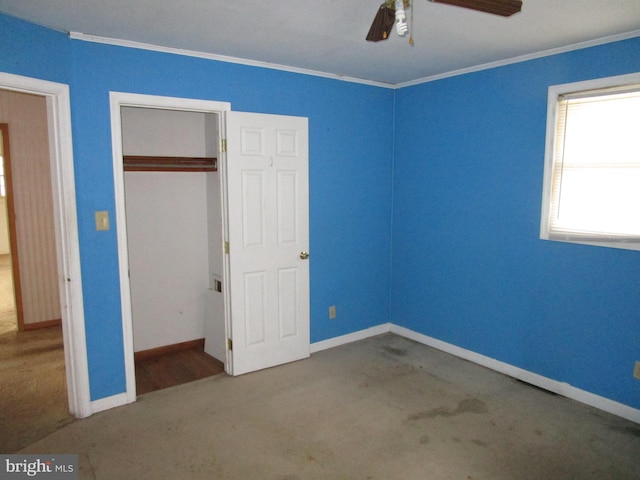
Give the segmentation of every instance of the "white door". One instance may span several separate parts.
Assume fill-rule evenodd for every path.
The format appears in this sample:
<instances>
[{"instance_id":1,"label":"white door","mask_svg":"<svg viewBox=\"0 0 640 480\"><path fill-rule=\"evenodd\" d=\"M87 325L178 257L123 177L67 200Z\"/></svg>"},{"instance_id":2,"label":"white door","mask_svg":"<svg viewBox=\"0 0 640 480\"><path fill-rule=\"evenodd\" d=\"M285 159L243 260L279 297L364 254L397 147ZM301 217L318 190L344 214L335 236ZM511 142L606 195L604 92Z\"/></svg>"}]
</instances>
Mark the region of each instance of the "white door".
<instances>
[{"instance_id":1,"label":"white door","mask_svg":"<svg viewBox=\"0 0 640 480\"><path fill-rule=\"evenodd\" d=\"M226 134L227 138L227 205L228 213L229 273L230 326L232 374L237 375L309 357L309 250L308 191L308 118L234 112L227 112Z\"/></svg>"}]
</instances>

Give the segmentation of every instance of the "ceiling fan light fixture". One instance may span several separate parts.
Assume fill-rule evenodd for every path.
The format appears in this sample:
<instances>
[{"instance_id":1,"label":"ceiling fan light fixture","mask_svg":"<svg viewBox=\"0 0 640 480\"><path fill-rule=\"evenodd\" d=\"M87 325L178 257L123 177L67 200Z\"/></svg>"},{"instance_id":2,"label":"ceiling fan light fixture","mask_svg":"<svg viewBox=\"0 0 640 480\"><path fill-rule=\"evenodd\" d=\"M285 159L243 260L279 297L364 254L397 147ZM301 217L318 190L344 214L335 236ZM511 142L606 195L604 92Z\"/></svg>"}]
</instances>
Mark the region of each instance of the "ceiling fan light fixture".
<instances>
[{"instance_id":1,"label":"ceiling fan light fixture","mask_svg":"<svg viewBox=\"0 0 640 480\"><path fill-rule=\"evenodd\" d=\"M410 30L413 31L413 14L414 12L412 0L386 0L380 6L368 33L366 40L375 42L387 39L392 28L395 22L397 34L404 37ZM522 7L522 0L428 0L434 3L438 3L460 7L506 17L510 16L521 11ZM411 15L411 28L407 22L407 10L410 9ZM409 39L409 43L412 47L414 43L412 32Z\"/></svg>"},{"instance_id":2,"label":"ceiling fan light fixture","mask_svg":"<svg viewBox=\"0 0 640 480\"><path fill-rule=\"evenodd\" d=\"M405 36L408 30L408 25L406 21L407 18L403 0L395 0L395 19L396 31L399 36Z\"/></svg>"}]
</instances>

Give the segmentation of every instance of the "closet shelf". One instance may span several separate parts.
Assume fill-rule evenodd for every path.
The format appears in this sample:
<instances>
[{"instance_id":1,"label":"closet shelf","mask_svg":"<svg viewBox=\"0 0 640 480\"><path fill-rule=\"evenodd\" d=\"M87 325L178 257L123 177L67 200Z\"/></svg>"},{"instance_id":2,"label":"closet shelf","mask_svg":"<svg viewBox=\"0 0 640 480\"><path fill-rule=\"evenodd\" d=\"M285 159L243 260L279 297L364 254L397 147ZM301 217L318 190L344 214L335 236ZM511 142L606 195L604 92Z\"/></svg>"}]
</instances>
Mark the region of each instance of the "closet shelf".
<instances>
[{"instance_id":1,"label":"closet shelf","mask_svg":"<svg viewBox=\"0 0 640 480\"><path fill-rule=\"evenodd\" d=\"M173 172L177 171L190 172L208 172L217 171L217 157L180 157L158 156L141 156L123 155L123 161L124 171L169 171Z\"/></svg>"}]
</instances>

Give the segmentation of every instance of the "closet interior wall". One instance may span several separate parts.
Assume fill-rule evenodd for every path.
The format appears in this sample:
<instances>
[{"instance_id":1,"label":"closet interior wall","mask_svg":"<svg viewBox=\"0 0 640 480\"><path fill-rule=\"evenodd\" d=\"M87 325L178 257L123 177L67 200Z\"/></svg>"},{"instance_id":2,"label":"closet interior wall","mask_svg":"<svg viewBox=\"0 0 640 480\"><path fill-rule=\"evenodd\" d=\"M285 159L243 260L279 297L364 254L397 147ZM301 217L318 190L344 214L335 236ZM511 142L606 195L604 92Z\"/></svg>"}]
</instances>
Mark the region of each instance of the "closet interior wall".
<instances>
[{"instance_id":1,"label":"closet interior wall","mask_svg":"<svg viewBox=\"0 0 640 480\"><path fill-rule=\"evenodd\" d=\"M138 352L205 338L216 345L205 345L206 351L224 350L224 315L222 295L216 288L216 281L222 283L222 235L220 178L217 171L124 171L125 185L126 216L134 342L134 351ZM194 157L218 157L218 114L133 107L122 107L123 156Z\"/></svg>"}]
</instances>

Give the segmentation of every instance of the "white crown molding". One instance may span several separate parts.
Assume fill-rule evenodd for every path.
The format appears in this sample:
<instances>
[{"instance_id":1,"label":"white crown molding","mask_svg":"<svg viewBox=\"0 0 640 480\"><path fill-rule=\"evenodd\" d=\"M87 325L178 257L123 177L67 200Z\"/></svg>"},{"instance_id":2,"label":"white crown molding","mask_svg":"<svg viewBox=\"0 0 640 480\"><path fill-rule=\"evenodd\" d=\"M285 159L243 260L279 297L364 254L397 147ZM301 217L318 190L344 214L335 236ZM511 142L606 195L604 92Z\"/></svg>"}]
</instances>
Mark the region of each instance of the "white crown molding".
<instances>
[{"instance_id":1,"label":"white crown molding","mask_svg":"<svg viewBox=\"0 0 640 480\"><path fill-rule=\"evenodd\" d=\"M85 34L80 32L69 32L69 38L77 40L147 50L206 59L223 62L284 71L379 87L393 89L398 89L490 69L568 52L633 38L640 36L640 30L634 30L626 33L609 36L525 55L483 64L405 82L394 84L374 81L313 70L234 57L189 50L161 46L139 42Z\"/></svg>"},{"instance_id":2,"label":"white crown molding","mask_svg":"<svg viewBox=\"0 0 640 480\"><path fill-rule=\"evenodd\" d=\"M406 82L398 83L393 86L397 89L412 86L466 74L514 64L545 57L582 49L634 38L640 36L640 30L634 30L629 32L578 43L562 47L551 49L498 61L488 63L422 78Z\"/></svg>"},{"instance_id":3,"label":"white crown molding","mask_svg":"<svg viewBox=\"0 0 640 480\"><path fill-rule=\"evenodd\" d=\"M78 32L68 32L71 39L111 45L159 52L193 57L223 62L283 71L355 83L385 88L394 89L395 85L387 83L368 80L313 70L234 57L155 45L138 42L85 34Z\"/></svg>"}]
</instances>

